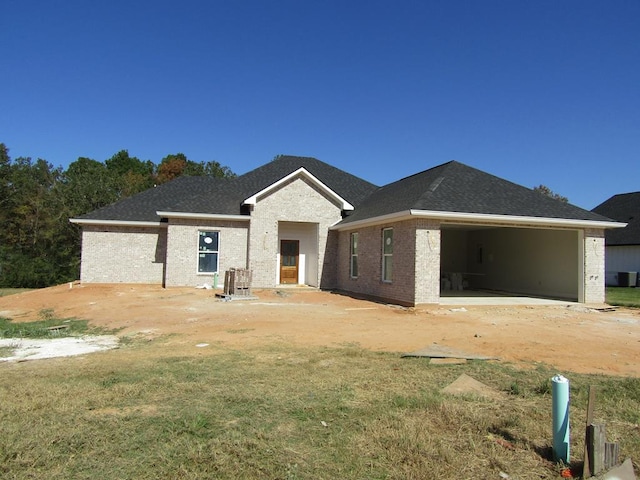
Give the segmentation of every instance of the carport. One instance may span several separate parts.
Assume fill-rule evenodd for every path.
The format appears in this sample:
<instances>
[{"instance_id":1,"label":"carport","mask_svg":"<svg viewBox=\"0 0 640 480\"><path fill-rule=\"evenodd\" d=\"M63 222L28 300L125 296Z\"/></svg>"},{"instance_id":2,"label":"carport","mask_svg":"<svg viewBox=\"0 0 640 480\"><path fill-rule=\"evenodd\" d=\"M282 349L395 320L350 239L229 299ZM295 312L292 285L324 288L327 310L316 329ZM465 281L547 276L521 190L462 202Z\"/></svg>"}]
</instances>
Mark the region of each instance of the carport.
<instances>
[{"instance_id":1,"label":"carport","mask_svg":"<svg viewBox=\"0 0 640 480\"><path fill-rule=\"evenodd\" d=\"M478 296L478 292L558 299L575 302L580 300L583 295L583 230L564 228L538 228L518 226L441 223L441 256L440 261L441 297L445 298L473 293L474 298Z\"/></svg>"}]
</instances>

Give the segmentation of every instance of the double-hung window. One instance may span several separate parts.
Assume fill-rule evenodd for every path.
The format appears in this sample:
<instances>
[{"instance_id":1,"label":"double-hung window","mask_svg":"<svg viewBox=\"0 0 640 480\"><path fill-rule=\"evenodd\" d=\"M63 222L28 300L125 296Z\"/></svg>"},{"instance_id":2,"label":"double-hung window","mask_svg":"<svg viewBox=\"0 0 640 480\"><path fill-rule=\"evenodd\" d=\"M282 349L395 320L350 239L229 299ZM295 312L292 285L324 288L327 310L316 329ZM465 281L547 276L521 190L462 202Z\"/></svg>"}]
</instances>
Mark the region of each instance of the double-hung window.
<instances>
[{"instance_id":1,"label":"double-hung window","mask_svg":"<svg viewBox=\"0 0 640 480\"><path fill-rule=\"evenodd\" d=\"M358 233L351 233L350 256L350 274L351 278L358 278Z\"/></svg>"},{"instance_id":2,"label":"double-hung window","mask_svg":"<svg viewBox=\"0 0 640 480\"><path fill-rule=\"evenodd\" d=\"M383 243L382 248L382 282L391 282L392 280L393 249L393 228L387 228L382 230L382 239Z\"/></svg>"},{"instance_id":3,"label":"double-hung window","mask_svg":"<svg viewBox=\"0 0 640 480\"><path fill-rule=\"evenodd\" d=\"M199 231L198 248L198 273L214 273L218 272L219 240L219 231Z\"/></svg>"}]
</instances>

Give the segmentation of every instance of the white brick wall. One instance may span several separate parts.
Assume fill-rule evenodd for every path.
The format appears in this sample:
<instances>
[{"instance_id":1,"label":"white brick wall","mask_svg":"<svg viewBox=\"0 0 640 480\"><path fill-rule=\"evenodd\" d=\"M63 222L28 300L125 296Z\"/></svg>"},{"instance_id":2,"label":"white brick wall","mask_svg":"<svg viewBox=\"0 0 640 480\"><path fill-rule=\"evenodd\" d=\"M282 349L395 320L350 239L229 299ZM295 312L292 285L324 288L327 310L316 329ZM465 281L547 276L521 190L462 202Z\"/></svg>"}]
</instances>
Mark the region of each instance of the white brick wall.
<instances>
[{"instance_id":1,"label":"white brick wall","mask_svg":"<svg viewBox=\"0 0 640 480\"><path fill-rule=\"evenodd\" d=\"M247 243L249 222L193 219L170 219L167 234L166 286L194 286L206 283L213 285L214 281L214 274L198 274L198 243L200 230L213 231L219 231L219 259L218 286L223 287L225 271L231 268L247 268Z\"/></svg>"},{"instance_id":2,"label":"white brick wall","mask_svg":"<svg viewBox=\"0 0 640 480\"><path fill-rule=\"evenodd\" d=\"M162 284L163 280L164 262L166 251L166 229L159 227L136 227L84 226L82 236L81 281L85 283L133 283Z\"/></svg>"},{"instance_id":3,"label":"white brick wall","mask_svg":"<svg viewBox=\"0 0 640 480\"><path fill-rule=\"evenodd\" d=\"M604 230L596 229L587 229L584 233L584 303L603 303L605 300L605 251Z\"/></svg>"},{"instance_id":4,"label":"white brick wall","mask_svg":"<svg viewBox=\"0 0 640 480\"><path fill-rule=\"evenodd\" d=\"M416 304L428 303L439 303L440 299L441 250L441 236L440 223L437 221L424 219L416 220L416 249L415 270L416 274L415 301Z\"/></svg>"},{"instance_id":5,"label":"white brick wall","mask_svg":"<svg viewBox=\"0 0 640 480\"><path fill-rule=\"evenodd\" d=\"M321 279L332 278L333 273L324 269L336 267L324 262L329 227L341 219L341 208L304 177L297 177L264 197L259 198L251 214L251 223L249 237L249 264L253 272L253 286L260 288L275 286L277 277L277 255L279 247L278 222L306 222L318 224L318 248L317 263L318 279L308 279L309 283L318 285Z\"/></svg>"},{"instance_id":6,"label":"white brick wall","mask_svg":"<svg viewBox=\"0 0 640 480\"><path fill-rule=\"evenodd\" d=\"M82 237L81 281L87 283L137 283L160 284L166 279L165 286L187 286L213 282L213 274L201 275L197 272L198 230L215 230L220 232L219 285L222 286L225 271L231 268L249 268L253 270L253 287L272 287L276 285L279 222L298 222L317 225L318 245L313 261L317 261L317 279L307 279L308 283L370 296L405 304L438 303L440 294L440 271L441 233L438 220L415 219L340 232L327 230L341 218L340 206L304 178L296 178L259 200L252 211L250 222L171 219L167 228L157 227L117 227L84 225ZM600 303L605 301L605 260L604 231L598 228L584 231L584 302ZM381 280L382 228L394 228L393 276L390 283ZM355 279L350 278L350 232L359 232L359 276Z\"/></svg>"}]
</instances>

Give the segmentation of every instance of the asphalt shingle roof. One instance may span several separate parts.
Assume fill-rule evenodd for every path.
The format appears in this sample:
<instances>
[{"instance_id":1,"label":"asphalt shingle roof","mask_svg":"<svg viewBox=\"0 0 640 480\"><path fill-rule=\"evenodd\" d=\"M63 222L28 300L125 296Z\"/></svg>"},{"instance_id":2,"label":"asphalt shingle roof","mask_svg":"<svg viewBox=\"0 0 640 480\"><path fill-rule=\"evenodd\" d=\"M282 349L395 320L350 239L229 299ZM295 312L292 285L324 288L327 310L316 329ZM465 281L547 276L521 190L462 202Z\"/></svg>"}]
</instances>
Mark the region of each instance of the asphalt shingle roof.
<instances>
[{"instance_id":1,"label":"asphalt shingle roof","mask_svg":"<svg viewBox=\"0 0 640 480\"><path fill-rule=\"evenodd\" d=\"M194 177L184 176L147 190L112 204L78 217L79 219L121 221L137 221L158 222L162 219L155 212L164 210L175 204L200 193L205 189L210 189L217 185L223 186L229 180L206 177Z\"/></svg>"},{"instance_id":2,"label":"asphalt shingle roof","mask_svg":"<svg viewBox=\"0 0 640 480\"><path fill-rule=\"evenodd\" d=\"M556 200L532 190L468 166L456 161L452 161L405 178L380 188L372 194L356 209L354 213L343 220L342 224L410 210L423 210L427 211L469 213L599 221L610 221L605 217L570 204Z\"/></svg>"},{"instance_id":3,"label":"asphalt shingle roof","mask_svg":"<svg viewBox=\"0 0 640 480\"><path fill-rule=\"evenodd\" d=\"M242 202L302 167L355 207L355 211L343 220L343 224L410 210L419 210L521 216L599 221L610 221L603 216L545 196L532 190L502 179L455 161L449 162L381 187L377 186L314 158L308 157L281 156L268 163L233 179L221 179L209 177L181 177L80 217L87 220L142 221L160 222L158 211L207 214L240 215Z\"/></svg>"},{"instance_id":4,"label":"asphalt shingle roof","mask_svg":"<svg viewBox=\"0 0 640 480\"><path fill-rule=\"evenodd\" d=\"M625 228L608 230L605 233L605 241L607 246L640 245L640 192L627 193L615 195L596 207L591 211L624 223L628 224Z\"/></svg>"},{"instance_id":5,"label":"asphalt shingle roof","mask_svg":"<svg viewBox=\"0 0 640 480\"><path fill-rule=\"evenodd\" d=\"M206 214L240 215L242 202L257 193L302 167L335 192L354 206L358 204L379 187L314 158L308 157L280 156L265 165L232 179L220 179L209 177L180 177L172 181L128 198L111 205L79 217L80 219L130 221L161 221L156 211L199 213Z\"/></svg>"}]
</instances>

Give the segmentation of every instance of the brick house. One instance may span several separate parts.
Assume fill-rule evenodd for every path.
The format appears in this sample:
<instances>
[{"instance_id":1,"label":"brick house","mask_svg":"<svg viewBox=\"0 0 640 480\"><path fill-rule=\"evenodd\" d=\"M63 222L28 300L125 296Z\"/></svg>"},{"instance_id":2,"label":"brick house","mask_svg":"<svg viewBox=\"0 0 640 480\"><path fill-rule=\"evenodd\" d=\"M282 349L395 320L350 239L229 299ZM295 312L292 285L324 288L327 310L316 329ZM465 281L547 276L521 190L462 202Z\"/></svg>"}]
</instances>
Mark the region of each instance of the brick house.
<instances>
[{"instance_id":1,"label":"brick house","mask_svg":"<svg viewBox=\"0 0 640 480\"><path fill-rule=\"evenodd\" d=\"M82 226L81 282L86 283L153 283L169 287L211 284L229 268L251 268L254 288L270 288L285 284L301 284L326 289L334 289L408 305L439 302L441 291L466 288L489 289L532 295L559 297L588 303L604 301L604 229L624 226L598 214L553 199L453 160L381 188L314 158L282 156L233 180L185 176L70 221Z\"/></svg>"},{"instance_id":2,"label":"brick house","mask_svg":"<svg viewBox=\"0 0 640 480\"><path fill-rule=\"evenodd\" d=\"M628 224L624 228L605 231L605 253L606 285L614 285L633 286L628 274L629 272L640 273L640 191L615 195L596 207L591 211ZM635 286L640 286L640 275L636 275ZM627 279L619 278L620 272L627 275Z\"/></svg>"}]
</instances>

